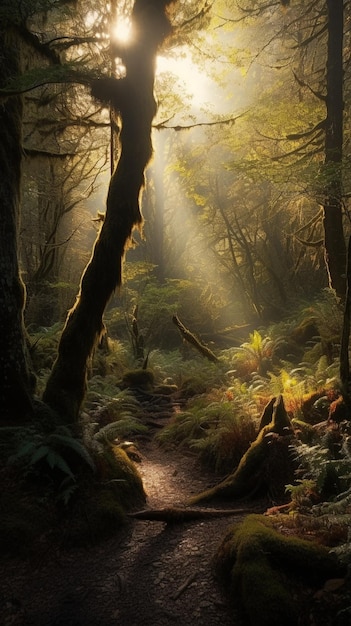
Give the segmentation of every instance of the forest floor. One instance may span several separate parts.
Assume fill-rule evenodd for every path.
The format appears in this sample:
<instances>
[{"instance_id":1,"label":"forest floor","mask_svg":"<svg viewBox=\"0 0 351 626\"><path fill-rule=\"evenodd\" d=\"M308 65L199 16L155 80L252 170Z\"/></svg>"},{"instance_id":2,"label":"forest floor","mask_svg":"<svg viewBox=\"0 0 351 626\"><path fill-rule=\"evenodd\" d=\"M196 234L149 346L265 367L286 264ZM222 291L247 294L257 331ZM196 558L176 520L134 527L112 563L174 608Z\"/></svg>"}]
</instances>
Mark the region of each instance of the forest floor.
<instances>
[{"instance_id":1,"label":"forest floor","mask_svg":"<svg viewBox=\"0 0 351 626\"><path fill-rule=\"evenodd\" d=\"M167 525L163 522L133 520L113 538L99 545L84 549L68 551L55 550L37 562L9 561L0 567L0 599L4 626L175 626L192 626L239 626L243 624L235 607L230 604L213 573L212 558L229 525L240 521L243 514ZM198 492L210 484L210 476L206 475L192 456L159 447L153 438L141 445L142 460L138 465L147 495L147 508L160 508L181 505L186 498Z\"/></svg>"},{"instance_id":2,"label":"forest floor","mask_svg":"<svg viewBox=\"0 0 351 626\"><path fill-rule=\"evenodd\" d=\"M167 525L163 522L132 520L112 538L98 545L80 549L64 550L54 547L30 561L12 560L4 561L0 566L0 623L4 626L175 626L245 626L235 597L229 599L213 572L212 559L229 526L240 522L246 514L254 510L253 502L233 504L245 510L243 514ZM178 450L164 450L152 437L140 443L141 461L138 465L147 495L146 509L182 506L186 499L214 483L213 475L207 474L192 455ZM310 590L301 625L328 626L336 624L331 616L338 607L329 606L329 599L323 596L324 601L317 600L317 610ZM267 503L255 503L257 512L264 512Z\"/></svg>"}]
</instances>

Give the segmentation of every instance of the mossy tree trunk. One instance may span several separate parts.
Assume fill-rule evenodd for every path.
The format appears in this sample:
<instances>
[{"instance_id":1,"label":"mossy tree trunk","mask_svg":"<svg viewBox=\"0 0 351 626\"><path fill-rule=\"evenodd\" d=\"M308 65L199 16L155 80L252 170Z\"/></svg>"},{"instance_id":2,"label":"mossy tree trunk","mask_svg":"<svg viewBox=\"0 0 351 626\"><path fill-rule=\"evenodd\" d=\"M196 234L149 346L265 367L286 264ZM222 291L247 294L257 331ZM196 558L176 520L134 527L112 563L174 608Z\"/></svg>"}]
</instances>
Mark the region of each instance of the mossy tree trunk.
<instances>
[{"instance_id":1,"label":"mossy tree trunk","mask_svg":"<svg viewBox=\"0 0 351 626\"><path fill-rule=\"evenodd\" d=\"M122 49L115 48L114 53L123 59L126 70L126 77L119 80L112 78L101 79L100 83L93 85L93 94L104 102L109 102L119 114L121 126L120 137L120 157L110 182L105 219L93 250L92 256L83 274L76 302L68 315L59 345L58 356L48 381L43 397L44 401L57 411L66 422L73 422L77 417L85 394L87 365L103 327L103 315L106 305L114 291L121 283L122 261L134 227L140 225L142 221L139 204L139 198L144 182L144 171L152 155L151 126L157 109L154 94L155 61L157 50L170 31L170 24L165 12L170 0L135 0L131 16L131 45Z\"/></svg>"},{"instance_id":2,"label":"mossy tree trunk","mask_svg":"<svg viewBox=\"0 0 351 626\"><path fill-rule=\"evenodd\" d=\"M188 504L192 505L215 500L232 500L249 496L260 491L262 487L268 492L281 497L287 483L293 481L294 471L293 463L289 456L289 447L293 434L293 429L289 417L285 408L282 396L269 402L262 416L257 437L243 456L236 470L218 484L213 487L190 498Z\"/></svg>"},{"instance_id":3,"label":"mossy tree trunk","mask_svg":"<svg viewBox=\"0 0 351 626\"><path fill-rule=\"evenodd\" d=\"M1 173L0 192L1 217L0 222L0 389L0 412L2 423L11 420L24 420L32 414L31 393L31 378L26 356L26 343L23 318L23 312L25 301L25 289L20 276L17 252L19 217L22 140L22 100L20 96L2 99L0 110L1 141L0 146L0 169ZM21 73L21 58L19 41L15 30L3 22L0 26L0 86L4 86L8 80Z\"/></svg>"},{"instance_id":4,"label":"mossy tree trunk","mask_svg":"<svg viewBox=\"0 0 351 626\"><path fill-rule=\"evenodd\" d=\"M342 180L343 130L343 50L344 4L343 0L327 0L328 24L327 71L327 85L326 106L327 110L325 144L325 190L324 213L324 237L326 264L328 272L330 287L334 289L337 297L343 301L345 297L346 281L345 275L346 269L346 247L343 229Z\"/></svg>"}]
</instances>

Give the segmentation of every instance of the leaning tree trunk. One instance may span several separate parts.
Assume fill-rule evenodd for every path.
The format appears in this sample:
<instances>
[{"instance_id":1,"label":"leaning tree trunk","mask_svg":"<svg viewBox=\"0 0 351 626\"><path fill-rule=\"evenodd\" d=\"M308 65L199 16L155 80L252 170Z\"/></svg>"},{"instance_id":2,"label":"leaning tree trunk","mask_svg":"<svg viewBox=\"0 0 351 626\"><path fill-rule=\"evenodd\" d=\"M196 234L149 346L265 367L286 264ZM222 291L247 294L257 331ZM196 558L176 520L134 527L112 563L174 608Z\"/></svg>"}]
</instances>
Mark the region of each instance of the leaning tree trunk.
<instances>
[{"instance_id":1,"label":"leaning tree trunk","mask_svg":"<svg viewBox=\"0 0 351 626\"><path fill-rule=\"evenodd\" d=\"M330 287L335 290L336 296L344 302L346 283L345 279L346 263L346 247L343 230L342 191L342 157L343 135L343 18L344 4L343 0L327 0L328 20L327 82L327 90L326 103L327 109L325 147L325 186L324 221L325 255Z\"/></svg>"},{"instance_id":2,"label":"leaning tree trunk","mask_svg":"<svg viewBox=\"0 0 351 626\"><path fill-rule=\"evenodd\" d=\"M110 104L119 111L121 123L120 142L121 153L116 169L111 178L107 201L106 215L91 258L83 274L76 303L68 315L59 346L58 355L44 393L44 401L57 411L66 422L76 420L85 393L87 364L103 327L102 317L107 303L114 291L121 283L122 260L134 227L140 225L142 220L139 205L139 198L144 182L144 171L152 155L151 126L157 108L154 93L155 62L157 50L171 30L165 11L171 0L135 0L131 18L132 42L128 48L114 50L116 56L121 57L126 68L126 77L122 79L106 78L93 85L93 95Z\"/></svg>"},{"instance_id":3,"label":"leaning tree trunk","mask_svg":"<svg viewBox=\"0 0 351 626\"><path fill-rule=\"evenodd\" d=\"M0 393L0 413L2 421L26 419L32 413L30 376L26 356L26 344L23 317L25 298L25 289L20 276L17 252L18 248L19 200L21 169L21 151L22 101L20 96L6 98L1 102L0 113L1 140L0 145L0 169L1 173L0 190L0 207L1 211L0 228ZM0 86L4 86L12 78L20 74L21 66L18 38L14 30L2 22L0 26Z\"/></svg>"}]
</instances>

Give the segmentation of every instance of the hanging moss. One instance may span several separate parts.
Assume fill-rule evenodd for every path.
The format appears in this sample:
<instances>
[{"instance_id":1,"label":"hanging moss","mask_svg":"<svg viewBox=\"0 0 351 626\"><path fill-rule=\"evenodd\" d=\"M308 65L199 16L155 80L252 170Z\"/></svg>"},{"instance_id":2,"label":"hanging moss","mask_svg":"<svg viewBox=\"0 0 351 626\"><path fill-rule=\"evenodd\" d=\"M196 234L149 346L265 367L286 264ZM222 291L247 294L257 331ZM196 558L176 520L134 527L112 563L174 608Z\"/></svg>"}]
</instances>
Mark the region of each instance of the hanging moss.
<instances>
[{"instance_id":1,"label":"hanging moss","mask_svg":"<svg viewBox=\"0 0 351 626\"><path fill-rule=\"evenodd\" d=\"M344 568L332 554L324 547L296 537L282 535L275 530L272 519L261 515L248 515L241 524L231 527L220 545L215 558L215 566L218 574L229 582L231 594L238 594L250 626L269 626L281 624L285 626L294 626L298 625L297 605L294 601L289 590L293 579L305 579L310 584L317 584L330 577L335 577L345 574Z\"/></svg>"}]
</instances>

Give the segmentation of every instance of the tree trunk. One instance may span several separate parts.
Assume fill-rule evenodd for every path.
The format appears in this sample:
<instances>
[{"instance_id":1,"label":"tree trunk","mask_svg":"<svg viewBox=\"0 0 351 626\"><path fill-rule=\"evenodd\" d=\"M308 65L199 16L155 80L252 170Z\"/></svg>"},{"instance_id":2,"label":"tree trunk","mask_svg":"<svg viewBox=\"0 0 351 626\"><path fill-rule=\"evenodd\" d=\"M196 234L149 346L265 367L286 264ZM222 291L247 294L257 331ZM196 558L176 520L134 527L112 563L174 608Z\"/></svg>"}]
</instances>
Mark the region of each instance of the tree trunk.
<instances>
[{"instance_id":1,"label":"tree trunk","mask_svg":"<svg viewBox=\"0 0 351 626\"><path fill-rule=\"evenodd\" d=\"M325 254L330 287L335 290L337 297L344 301L346 285L345 275L346 269L346 248L343 230L342 191L342 155L343 133L343 16L344 4L343 0L327 0L328 20L327 82L327 91L326 102L327 110L325 148L325 186L324 219Z\"/></svg>"},{"instance_id":2,"label":"tree trunk","mask_svg":"<svg viewBox=\"0 0 351 626\"><path fill-rule=\"evenodd\" d=\"M103 326L102 318L106 305L114 291L121 283L122 261L134 227L140 225L142 221L139 205L139 198L144 182L144 170L152 155L151 126L157 108L154 93L155 58L158 48L171 30L165 11L170 0L135 0L131 18L132 44L123 50L115 50L117 56L122 57L126 70L126 78L119 80L111 78L101 80L95 91L98 97L111 103L120 114L121 123L120 142L120 157L115 171L111 178L107 200L106 215L91 258L83 274L76 303L68 315L59 345L58 356L47 384L43 399L69 423L77 418L85 394L87 364Z\"/></svg>"},{"instance_id":3,"label":"tree trunk","mask_svg":"<svg viewBox=\"0 0 351 626\"><path fill-rule=\"evenodd\" d=\"M163 130L158 131L157 146L158 161L154 168L155 201L154 212L154 244L152 252L152 261L156 266L155 273L160 284L165 283L165 269L164 246L164 174L166 170L165 148L166 142L166 136Z\"/></svg>"},{"instance_id":4,"label":"tree trunk","mask_svg":"<svg viewBox=\"0 0 351 626\"><path fill-rule=\"evenodd\" d=\"M280 497L285 490L285 485L293 479L294 469L292 461L289 457L289 448L293 430L281 395L274 402L268 403L261 418L260 429L256 439L243 456L236 470L217 485L190 498L187 504L192 505L213 500L232 500L249 496L258 492L263 485L266 492L275 493Z\"/></svg>"},{"instance_id":5,"label":"tree trunk","mask_svg":"<svg viewBox=\"0 0 351 626\"><path fill-rule=\"evenodd\" d=\"M27 363L23 313L25 301L25 288L20 276L18 258L19 195L21 174L22 100L19 96L5 99L1 102L0 113L1 140L0 145L0 169L1 173L0 194L1 217L0 222L0 393L0 412L2 423L13 419L22 421L32 414L31 393L31 377ZM0 25L0 86L5 85L8 80L21 73L20 49L16 33L4 24Z\"/></svg>"},{"instance_id":6,"label":"tree trunk","mask_svg":"<svg viewBox=\"0 0 351 626\"><path fill-rule=\"evenodd\" d=\"M350 323L351 311L351 239L350 237L348 247L346 280L346 292L344 309L343 324L341 339L340 354L340 374L341 388L344 400L349 410L351 406L351 378L349 358Z\"/></svg>"}]
</instances>

